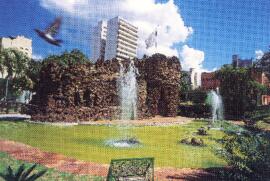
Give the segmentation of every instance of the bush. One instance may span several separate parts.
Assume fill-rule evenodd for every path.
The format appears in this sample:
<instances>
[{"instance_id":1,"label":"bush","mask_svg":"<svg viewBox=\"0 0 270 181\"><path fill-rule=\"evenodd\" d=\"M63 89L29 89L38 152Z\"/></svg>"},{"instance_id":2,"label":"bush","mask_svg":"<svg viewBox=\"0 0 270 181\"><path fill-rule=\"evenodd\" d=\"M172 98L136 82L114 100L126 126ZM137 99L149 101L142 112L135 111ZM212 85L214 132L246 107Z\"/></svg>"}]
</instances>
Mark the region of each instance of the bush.
<instances>
[{"instance_id":1,"label":"bush","mask_svg":"<svg viewBox=\"0 0 270 181\"><path fill-rule=\"evenodd\" d=\"M206 128L202 127L198 129L197 132L198 135L202 135L203 136L208 135Z\"/></svg>"},{"instance_id":2,"label":"bush","mask_svg":"<svg viewBox=\"0 0 270 181\"><path fill-rule=\"evenodd\" d=\"M179 104L178 111L179 109L178 114L181 116L189 117L204 118L209 118L211 114L211 108L208 106L203 104L187 105L182 105L184 104L180 105Z\"/></svg>"},{"instance_id":3,"label":"bush","mask_svg":"<svg viewBox=\"0 0 270 181\"><path fill-rule=\"evenodd\" d=\"M197 104L201 104L205 103L205 101L207 97L207 91L202 91L204 90L195 89L197 90L194 90L187 92L187 100Z\"/></svg>"},{"instance_id":4,"label":"bush","mask_svg":"<svg viewBox=\"0 0 270 181\"><path fill-rule=\"evenodd\" d=\"M6 181L34 181L41 177L42 176L47 172L47 170L43 170L36 173L32 173L36 167L37 165L35 164L30 167L31 168L26 168L24 164L22 164L16 171L12 170L13 169L9 166L6 170L6 173L0 173L0 177L1 177Z\"/></svg>"},{"instance_id":5,"label":"bush","mask_svg":"<svg viewBox=\"0 0 270 181\"><path fill-rule=\"evenodd\" d=\"M191 139L189 138L185 138L179 141L179 143L186 144L186 145L199 146L204 146L204 141L200 138L192 137Z\"/></svg>"},{"instance_id":6,"label":"bush","mask_svg":"<svg viewBox=\"0 0 270 181\"><path fill-rule=\"evenodd\" d=\"M231 134L224 137L222 142L223 148L221 154L232 168L232 172L228 175L228 180L266 180L270 178L270 145L269 138L264 134L258 134L250 133L246 132L240 136L236 134Z\"/></svg>"},{"instance_id":7,"label":"bush","mask_svg":"<svg viewBox=\"0 0 270 181\"><path fill-rule=\"evenodd\" d=\"M250 112L246 112L245 114L245 118L249 119L250 120L257 121L261 121L270 122L270 106L261 106L259 107L258 107L254 110Z\"/></svg>"}]
</instances>

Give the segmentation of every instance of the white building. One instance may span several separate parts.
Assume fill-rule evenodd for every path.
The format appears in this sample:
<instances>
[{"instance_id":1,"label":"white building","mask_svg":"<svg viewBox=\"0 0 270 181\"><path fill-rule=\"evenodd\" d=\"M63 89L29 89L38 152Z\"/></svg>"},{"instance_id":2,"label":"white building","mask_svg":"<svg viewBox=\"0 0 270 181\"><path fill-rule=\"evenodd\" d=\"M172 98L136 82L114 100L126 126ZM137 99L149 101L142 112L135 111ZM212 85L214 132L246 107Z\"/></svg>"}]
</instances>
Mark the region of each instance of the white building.
<instances>
[{"instance_id":1,"label":"white building","mask_svg":"<svg viewBox=\"0 0 270 181\"><path fill-rule=\"evenodd\" d=\"M22 52L27 56L30 58L32 58L32 40L24 37L25 36L19 36L15 37L0 37L0 50L3 49L9 48L13 48L17 49ZM7 75L7 73L5 69L3 72L0 72L0 78L5 78Z\"/></svg>"},{"instance_id":2,"label":"white building","mask_svg":"<svg viewBox=\"0 0 270 181\"><path fill-rule=\"evenodd\" d=\"M15 37L7 37L9 38L4 37L0 38L0 49L11 48L16 48L24 53L30 58L32 58L32 40L27 38L23 36L19 36Z\"/></svg>"},{"instance_id":3,"label":"white building","mask_svg":"<svg viewBox=\"0 0 270 181\"><path fill-rule=\"evenodd\" d=\"M190 68L190 72L191 82L192 90L199 88L201 85L201 72L193 68Z\"/></svg>"},{"instance_id":4,"label":"white building","mask_svg":"<svg viewBox=\"0 0 270 181\"><path fill-rule=\"evenodd\" d=\"M138 32L138 28L122 18L118 17L116 17L112 19L111 18L108 22L107 29L106 45L105 50L105 60L109 60L115 58L119 60L127 59L131 59L137 57L137 50Z\"/></svg>"},{"instance_id":5,"label":"white building","mask_svg":"<svg viewBox=\"0 0 270 181\"><path fill-rule=\"evenodd\" d=\"M100 21L96 27L94 28L91 41L91 49L92 51L91 56L91 60L96 61L99 59L104 59L105 57L105 47L106 43L107 29L107 22L105 21Z\"/></svg>"}]
</instances>

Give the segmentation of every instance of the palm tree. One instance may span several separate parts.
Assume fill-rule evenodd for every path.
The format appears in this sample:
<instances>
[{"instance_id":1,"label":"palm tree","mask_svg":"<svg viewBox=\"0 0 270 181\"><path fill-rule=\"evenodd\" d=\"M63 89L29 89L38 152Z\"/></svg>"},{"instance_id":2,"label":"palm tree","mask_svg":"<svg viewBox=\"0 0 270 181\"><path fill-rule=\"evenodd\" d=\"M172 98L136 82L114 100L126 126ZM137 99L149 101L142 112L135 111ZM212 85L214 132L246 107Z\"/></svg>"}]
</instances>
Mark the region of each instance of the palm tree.
<instances>
[{"instance_id":1,"label":"palm tree","mask_svg":"<svg viewBox=\"0 0 270 181\"><path fill-rule=\"evenodd\" d=\"M35 164L30 167L31 168L26 169L24 164L23 164L17 169L18 170L14 172L10 166L8 166L6 173L0 173L0 177L1 177L6 181L33 181L42 176L47 172L47 170L43 170L38 172L31 175L32 171L34 170L37 165Z\"/></svg>"}]
</instances>

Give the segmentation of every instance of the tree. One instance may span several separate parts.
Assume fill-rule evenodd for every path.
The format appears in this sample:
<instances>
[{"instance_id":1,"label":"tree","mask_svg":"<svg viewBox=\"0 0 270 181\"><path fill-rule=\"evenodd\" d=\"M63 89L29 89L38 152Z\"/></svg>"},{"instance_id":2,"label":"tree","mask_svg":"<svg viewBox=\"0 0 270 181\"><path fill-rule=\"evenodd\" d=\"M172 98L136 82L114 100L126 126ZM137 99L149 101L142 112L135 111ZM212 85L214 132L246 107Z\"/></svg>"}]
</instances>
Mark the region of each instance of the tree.
<instances>
[{"instance_id":1,"label":"tree","mask_svg":"<svg viewBox=\"0 0 270 181\"><path fill-rule=\"evenodd\" d=\"M35 90L37 83L38 85L40 70L41 72L42 63L41 61L37 61L32 59L29 62L29 64L26 74L30 79L32 82L33 83L32 90Z\"/></svg>"},{"instance_id":2,"label":"tree","mask_svg":"<svg viewBox=\"0 0 270 181\"><path fill-rule=\"evenodd\" d=\"M181 72L180 85L180 94L183 100L186 100L187 98L187 92L191 90L191 81L189 73L185 71L183 71Z\"/></svg>"},{"instance_id":3,"label":"tree","mask_svg":"<svg viewBox=\"0 0 270 181\"><path fill-rule=\"evenodd\" d=\"M270 79L270 50L269 52L265 52L261 59L257 60L254 64L254 67L256 70L265 72L269 79Z\"/></svg>"},{"instance_id":4,"label":"tree","mask_svg":"<svg viewBox=\"0 0 270 181\"><path fill-rule=\"evenodd\" d=\"M216 74L216 75L220 82L220 92L222 96L224 104L225 110L225 116L232 116L235 118L239 118L243 117L243 116L246 111L250 111L254 109L257 105L258 97L262 92L266 91L266 88L253 80L251 76L251 70L244 68L234 68L230 66L223 66Z\"/></svg>"},{"instance_id":5,"label":"tree","mask_svg":"<svg viewBox=\"0 0 270 181\"><path fill-rule=\"evenodd\" d=\"M75 49L70 52L65 51L63 54L59 55L52 55L43 60L43 64L45 65L54 62L60 65L65 67L74 65L79 64L83 64L88 62L89 64L89 62L88 58L79 50Z\"/></svg>"},{"instance_id":6,"label":"tree","mask_svg":"<svg viewBox=\"0 0 270 181\"><path fill-rule=\"evenodd\" d=\"M32 82L26 74L29 65L28 65L30 60L24 53L16 49L11 48L7 48L0 51L0 70L2 74L6 73L7 74L5 78L9 88L13 94L18 95L23 90L29 90L32 86Z\"/></svg>"}]
</instances>

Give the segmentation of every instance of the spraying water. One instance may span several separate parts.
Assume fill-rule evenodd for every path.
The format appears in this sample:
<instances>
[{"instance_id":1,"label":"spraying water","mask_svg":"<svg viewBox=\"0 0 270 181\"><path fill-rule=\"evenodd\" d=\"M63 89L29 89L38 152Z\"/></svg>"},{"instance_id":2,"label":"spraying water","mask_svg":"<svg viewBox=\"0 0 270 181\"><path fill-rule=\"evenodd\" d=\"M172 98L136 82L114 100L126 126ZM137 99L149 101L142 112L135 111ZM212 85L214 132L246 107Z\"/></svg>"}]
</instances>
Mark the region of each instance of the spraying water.
<instances>
[{"instance_id":1,"label":"spraying water","mask_svg":"<svg viewBox=\"0 0 270 181\"><path fill-rule=\"evenodd\" d=\"M121 62L120 63L120 75L118 81L118 92L120 100L121 112L121 120L133 120L137 118L137 83L136 76L138 73L138 71L134 64L135 63L131 60L127 69L126 71L125 69Z\"/></svg>"},{"instance_id":2,"label":"spraying water","mask_svg":"<svg viewBox=\"0 0 270 181\"><path fill-rule=\"evenodd\" d=\"M122 62L118 62L120 63L120 75L118 79L118 92L120 100L120 104L121 112L120 118L124 121L119 128L120 137L122 138L118 139L114 139L108 140L104 143L110 147L127 148L128 148L140 145L140 143L135 137L131 137L129 128L128 124L128 120L133 120L137 118L137 84L136 75L138 74L138 70L135 66L133 61L130 61L128 66L126 69L123 65Z\"/></svg>"},{"instance_id":3,"label":"spraying water","mask_svg":"<svg viewBox=\"0 0 270 181\"><path fill-rule=\"evenodd\" d=\"M222 120L224 119L223 114L223 103L221 95L219 94L219 90L217 87L217 91L215 91L213 90L208 93L207 98L208 102L211 106L212 112L212 120L214 121L218 120Z\"/></svg>"}]
</instances>

